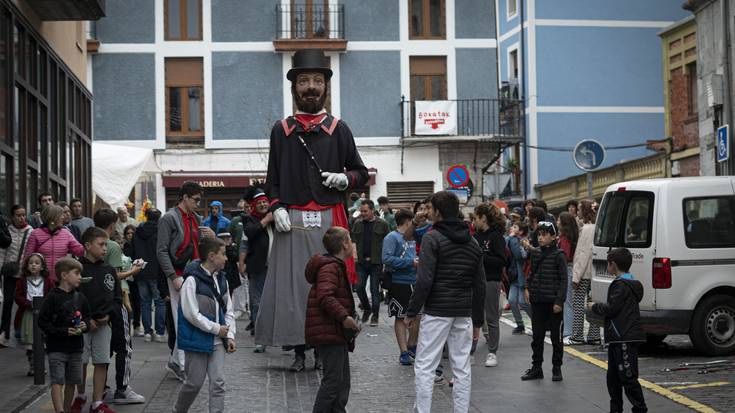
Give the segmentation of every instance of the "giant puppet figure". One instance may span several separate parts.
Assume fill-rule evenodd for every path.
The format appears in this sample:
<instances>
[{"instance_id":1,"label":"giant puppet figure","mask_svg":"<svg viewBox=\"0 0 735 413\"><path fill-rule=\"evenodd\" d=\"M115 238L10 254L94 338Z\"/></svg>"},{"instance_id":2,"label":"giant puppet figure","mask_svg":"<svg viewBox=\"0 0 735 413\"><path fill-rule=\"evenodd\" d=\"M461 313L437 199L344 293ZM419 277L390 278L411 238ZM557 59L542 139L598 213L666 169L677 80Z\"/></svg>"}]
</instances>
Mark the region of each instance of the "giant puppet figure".
<instances>
[{"instance_id":1,"label":"giant puppet figure","mask_svg":"<svg viewBox=\"0 0 735 413\"><path fill-rule=\"evenodd\" d=\"M326 253L321 241L324 234L331 226L349 227L344 208L345 191L364 186L370 176L359 155L351 131L345 123L326 112L324 108L332 73L322 50L309 49L296 52L293 61L293 67L287 74L297 109L295 114L276 123L271 132L266 187L272 200L272 211L277 230L272 244L266 278L255 329L255 344L270 346L294 346L296 356L291 371L302 371L305 367L305 314L310 285L305 278L305 266L311 256Z\"/></svg>"}]
</instances>

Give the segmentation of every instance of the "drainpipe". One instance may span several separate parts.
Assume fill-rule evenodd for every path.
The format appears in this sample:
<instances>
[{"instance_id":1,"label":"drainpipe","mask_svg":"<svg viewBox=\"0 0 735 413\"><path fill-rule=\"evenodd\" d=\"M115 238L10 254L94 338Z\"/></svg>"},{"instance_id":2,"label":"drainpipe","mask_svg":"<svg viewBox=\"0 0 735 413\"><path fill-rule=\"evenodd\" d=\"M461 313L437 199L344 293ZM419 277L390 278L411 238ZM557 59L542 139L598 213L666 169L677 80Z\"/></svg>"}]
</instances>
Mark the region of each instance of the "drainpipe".
<instances>
[{"instance_id":1,"label":"drainpipe","mask_svg":"<svg viewBox=\"0 0 735 413\"><path fill-rule=\"evenodd\" d=\"M520 10L519 11L520 29L519 34L520 40L519 44L520 50L520 72L522 73L521 78L521 93L520 100L522 103L521 113L523 121L521 125L523 132L524 143L523 160L523 198L525 199L528 195L529 191L528 184L528 168L529 170L528 159L528 137L526 131L526 90L527 74L525 70L526 64L526 54L524 28L525 14L525 0L520 0L519 3Z\"/></svg>"},{"instance_id":2,"label":"drainpipe","mask_svg":"<svg viewBox=\"0 0 735 413\"><path fill-rule=\"evenodd\" d=\"M730 13L729 0L721 0L722 5L723 33L724 44L723 45L723 62L725 67L724 74L725 85L724 96L724 107L722 112L723 118L720 124L729 124L731 131L733 130L734 110L733 106L732 85L732 55L730 28ZM731 152L730 158L727 162L723 163L720 169L721 175L730 175L735 173L735 161ZM732 131L730 133L730 149L732 153L732 142L733 144Z\"/></svg>"}]
</instances>

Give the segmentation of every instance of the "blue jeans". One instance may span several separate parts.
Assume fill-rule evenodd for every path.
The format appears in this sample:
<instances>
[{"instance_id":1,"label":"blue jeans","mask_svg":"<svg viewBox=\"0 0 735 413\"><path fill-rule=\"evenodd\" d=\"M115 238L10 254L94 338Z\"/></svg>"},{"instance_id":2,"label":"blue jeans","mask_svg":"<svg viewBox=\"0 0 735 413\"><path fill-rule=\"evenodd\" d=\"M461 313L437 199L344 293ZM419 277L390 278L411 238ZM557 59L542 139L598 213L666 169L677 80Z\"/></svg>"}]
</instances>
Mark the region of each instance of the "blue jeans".
<instances>
[{"instance_id":1,"label":"blue jeans","mask_svg":"<svg viewBox=\"0 0 735 413\"><path fill-rule=\"evenodd\" d=\"M515 321L518 326L524 326L524 321L522 317L521 310L525 311L530 317L530 308L525 301L524 288L517 283L514 283L510 285L508 296L508 301L510 305L513 316Z\"/></svg>"},{"instance_id":2,"label":"blue jeans","mask_svg":"<svg viewBox=\"0 0 735 413\"><path fill-rule=\"evenodd\" d=\"M363 311L371 311L372 314L377 316L379 312L380 300L379 278L381 269L381 265L369 264L356 264L356 270L359 276L359 282L357 286L357 292L359 300L362 305ZM368 300L366 289L368 276L370 279L370 287L372 302L372 306Z\"/></svg>"},{"instance_id":3,"label":"blue jeans","mask_svg":"<svg viewBox=\"0 0 735 413\"><path fill-rule=\"evenodd\" d=\"M567 292L563 310L563 337L568 337L572 335L573 329L573 295L572 280L573 278L572 273L573 265L569 264L567 266Z\"/></svg>"},{"instance_id":4,"label":"blue jeans","mask_svg":"<svg viewBox=\"0 0 735 413\"><path fill-rule=\"evenodd\" d=\"M156 280L145 279L147 280L136 280L141 301L141 315L143 327L146 334L153 334L152 321L152 308L151 303L155 303L155 334L160 336L165 334L165 302L160 296Z\"/></svg>"},{"instance_id":5,"label":"blue jeans","mask_svg":"<svg viewBox=\"0 0 735 413\"><path fill-rule=\"evenodd\" d=\"M261 273L249 273L248 276L249 283L250 305L251 312L250 319L254 324L256 322L261 298L263 291L267 273L267 270Z\"/></svg>"}]
</instances>

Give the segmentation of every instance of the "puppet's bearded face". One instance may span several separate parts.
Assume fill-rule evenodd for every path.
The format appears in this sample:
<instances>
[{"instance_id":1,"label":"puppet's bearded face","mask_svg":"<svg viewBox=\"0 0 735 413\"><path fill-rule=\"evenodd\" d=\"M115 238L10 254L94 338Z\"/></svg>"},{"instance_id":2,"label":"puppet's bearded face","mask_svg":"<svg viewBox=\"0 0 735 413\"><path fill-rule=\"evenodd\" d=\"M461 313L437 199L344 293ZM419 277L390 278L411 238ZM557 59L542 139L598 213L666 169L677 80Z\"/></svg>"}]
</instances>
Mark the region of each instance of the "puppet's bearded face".
<instances>
[{"instance_id":1,"label":"puppet's bearded face","mask_svg":"<svg viewBox=\"0 0 735 413\"><path fill-rule=\"evenodd\" d=\"M292 84L292 93L294 97L297 109L300 111L308 113L317 113L323 109L326 101L328 84L324 75L319 72L305 72L297 75L296 79Z\"/></svg>"}]
</instances>

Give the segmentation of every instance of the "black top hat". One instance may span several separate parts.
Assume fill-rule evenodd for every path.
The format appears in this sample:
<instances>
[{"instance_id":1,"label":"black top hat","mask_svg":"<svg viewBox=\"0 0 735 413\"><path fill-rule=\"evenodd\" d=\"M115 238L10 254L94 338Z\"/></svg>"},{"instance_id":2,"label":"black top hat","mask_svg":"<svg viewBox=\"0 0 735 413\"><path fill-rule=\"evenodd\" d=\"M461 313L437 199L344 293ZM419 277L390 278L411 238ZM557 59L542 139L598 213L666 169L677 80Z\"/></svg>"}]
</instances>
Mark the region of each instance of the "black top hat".
<instances>
[{"instance_id":1,"label":"black top hat","mask_svg":"<svg viewBox=\"0 0 735 413\"><path fill-rule=\"evenodd\" d=\"M329 63L322 49L303 49L296 52L293 59L293 68L287 72L287 79L293 82L298 74L304 72L319 72L324 74L327 80L331 78L333 73L329 67Z\"/></svg>"}]
</instances>

